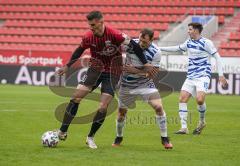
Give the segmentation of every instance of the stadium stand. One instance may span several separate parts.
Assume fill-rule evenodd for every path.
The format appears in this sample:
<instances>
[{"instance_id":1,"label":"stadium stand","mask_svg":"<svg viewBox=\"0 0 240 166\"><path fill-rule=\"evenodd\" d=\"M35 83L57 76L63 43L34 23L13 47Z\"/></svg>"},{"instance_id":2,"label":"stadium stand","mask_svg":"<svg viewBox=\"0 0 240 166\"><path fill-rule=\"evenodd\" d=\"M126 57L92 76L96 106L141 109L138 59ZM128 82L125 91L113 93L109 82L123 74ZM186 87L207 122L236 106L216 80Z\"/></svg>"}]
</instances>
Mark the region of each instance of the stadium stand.
<instances>
[{"instance_id":1,"label":"stadium stand","mask_svg":"<svg viewBox=\"0 0 240 166\"><path fill-rule=\"evenodd\" d=\"M237 14L231 18L231 20L227 23L223 29L225 31L219 32L220 36L218 37L222 38L218 40L221 41L219 46L221 55L226 56L232 56L236 55L240 56L240 13ZM226 36L224 38L220 35L222 34ZM226 40L223 40L224 39Z\"/></svg>"},{"instance_id":2,"label":"stadium stand","mask_svg":"<svg viewBox=\"0 0 240 166\"><path fill-rule=\"evenodd\" d=\"M2 23L0 26L0 49L41 50L68 51L73 51L75 47L79 44L81 37L88 28L85 17L88 12L92 10L100 10L104 13L106 24L116 28L124 32L132 37L137 37L140 29L144 27L153 27L156 33L155 38L157 39L161 31L165 31L170 27L172 23L180 22L188 15L211 15L213 14L218 16L220 25L225 25L226 18L232 18L233 22L239 22L240 18L239 14L235 16L235 9L240 8L240 0L174 0L176 1L168 0L88 0L33 0L2 0L0 3L0 19ZM237 30L229 32L228 39L219 43L220 52L227 56L228 52L240 55L240 28Z\"/></svg>"}]
</instances>

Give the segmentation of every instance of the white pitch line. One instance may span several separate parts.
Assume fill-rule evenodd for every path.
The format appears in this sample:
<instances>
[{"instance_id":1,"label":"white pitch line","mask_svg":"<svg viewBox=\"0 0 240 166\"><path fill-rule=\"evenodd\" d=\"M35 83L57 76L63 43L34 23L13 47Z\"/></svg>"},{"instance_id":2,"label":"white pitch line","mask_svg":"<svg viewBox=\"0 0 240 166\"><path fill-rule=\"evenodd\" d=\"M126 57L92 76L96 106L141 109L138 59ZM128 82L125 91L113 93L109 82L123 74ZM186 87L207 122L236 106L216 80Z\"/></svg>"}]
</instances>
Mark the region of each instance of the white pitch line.
<instances>
[{"instance_id":1,"label":"white pitch line","mask_svg":"<svg viewBox=\"0 0 240 166\"><path fill-rule=\"evenodd\" d=\"M10 110L4 109L6 110L0 110L1 113L1 111L4 112L16 112L18 110Z\"/></svg>"},{"instance_id":2,"label":"white pitch line","mask_svg":"<svg viewBox=\"0 0 240 166\"><path fill-rule=\"evenodd\" d=\"M41 112L49 112L54 110L22 110L23 111L28 111ZM21 110L10 110L4 109L2 110L0 110L1 113L1 111L4 112L16 112Z\"/></svg>"}]
</instances>

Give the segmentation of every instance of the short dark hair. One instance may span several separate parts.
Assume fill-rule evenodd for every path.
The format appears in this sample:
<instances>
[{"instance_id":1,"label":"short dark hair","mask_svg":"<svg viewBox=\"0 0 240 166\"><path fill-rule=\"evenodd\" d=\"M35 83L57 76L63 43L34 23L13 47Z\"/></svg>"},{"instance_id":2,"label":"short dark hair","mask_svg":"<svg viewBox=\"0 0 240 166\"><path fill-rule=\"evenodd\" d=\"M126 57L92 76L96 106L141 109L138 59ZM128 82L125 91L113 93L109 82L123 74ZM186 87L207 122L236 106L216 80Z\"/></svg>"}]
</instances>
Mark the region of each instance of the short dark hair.
<instances>
[{"instance_id":1,"label":"short dark hair","mask_svg":"<svg viewBox=\"0 0 240 166\"><path fill-rule=\"evenodd\" d=\"M99 11L91 11L86 17L90 22L91 20L95 19L99 20L103 18L103 16L101 12Z\"/></svg>"},{"instance_id":2,"label":"short dark hair","mask_svg":"<svg viewBox=\"0 0 240 166\"><path fill-rule=\"evenodd\" d=\"M154 36L154 32L153 29L149 28L143 28L140 33L141 33L141 36L144 37L146 36L144 35L148 35L151 40Z\"/></svg>"},{"instance_id":3,"label":"short dark hair","mask_svg":"<svg viewBox=\"0 0 240 166\"><path fill-rule=\"evenodd\" d=\"M203 29L203 28L202 24L195 22L191 22L193 23L189 23L188 26L192 26L194 30L195 29L198 29L199 33L201 33Z\"/></svg>"}]
</instances>

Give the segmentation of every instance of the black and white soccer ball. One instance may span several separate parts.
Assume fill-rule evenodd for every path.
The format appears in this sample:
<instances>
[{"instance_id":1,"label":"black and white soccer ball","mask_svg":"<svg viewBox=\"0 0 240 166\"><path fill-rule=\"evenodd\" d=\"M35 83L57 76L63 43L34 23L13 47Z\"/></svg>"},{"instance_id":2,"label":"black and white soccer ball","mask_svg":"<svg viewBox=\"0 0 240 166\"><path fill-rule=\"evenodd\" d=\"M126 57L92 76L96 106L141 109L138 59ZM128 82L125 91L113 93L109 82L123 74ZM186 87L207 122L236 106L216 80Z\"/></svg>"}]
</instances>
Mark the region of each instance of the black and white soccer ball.
<instances>
[{"instance_id":1,"label":"black and white soccer ball","mask_svg":"<svg viewBox=\"0 0 240 166\"><path fill-rule=\"evenodd\" d=\"M44 133L41 138L42 142L42 145L45 147L56 147L59 141L59 139L57 131L48 131Z\"/></svg>"}]
</instances>

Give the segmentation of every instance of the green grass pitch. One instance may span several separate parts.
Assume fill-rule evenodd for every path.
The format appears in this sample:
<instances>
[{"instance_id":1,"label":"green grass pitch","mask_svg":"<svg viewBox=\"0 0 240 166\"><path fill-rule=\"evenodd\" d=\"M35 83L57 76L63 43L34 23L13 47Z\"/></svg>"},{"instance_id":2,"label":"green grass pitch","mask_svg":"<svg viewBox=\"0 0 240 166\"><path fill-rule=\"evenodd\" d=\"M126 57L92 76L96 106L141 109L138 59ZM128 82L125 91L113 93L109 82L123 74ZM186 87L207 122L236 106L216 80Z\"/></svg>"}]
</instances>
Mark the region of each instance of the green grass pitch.
<instances>
[{"instance_id":1,"label":"green grass pitch","mask_svg":"<svg viewBox=\"0 0 240 166\"><path fill-rule=\"evenodd\" d=\"M95 140L98 147L96 150L88 149L85 144L85 140L91 124L77 125L71 125L69 131L68 139L64 142L60 142L56 148L46 148L42 147L40 139L42 134L48 130L59 128L60 124L55 118L54 114L54 110L57 105L68 101L69 99L54 95L47 87L0 85L0 166L11 165L25 166L28 165L58 165L60 166L75 165L79 166L84 165L142 165L205 165L232 165L240 165L240 96L233 96L211 95L207 95L207 126L200 136L186 135L175 135L174 132L179 129L178 110L178 93L174 93L167 97L163 98L164 107L168 117L168 129L169 135L174 146L173 150L165 150L161 144L159 129L152 119L154 118L154 111L145 103L139 101L135 109L129 111L127 124L125 129L123 146L116 148L111 147L115 134L115 124L116 112L108 116L104 124L96 135ZM194 129L198 120L198 114L194 100L192 99L188 106L190 113L189 120L189 128L191 132ZM79 109L78 115L83 115L96 110L98 102L88 101L83 101Z\"/></svg>"}]
</instances>

